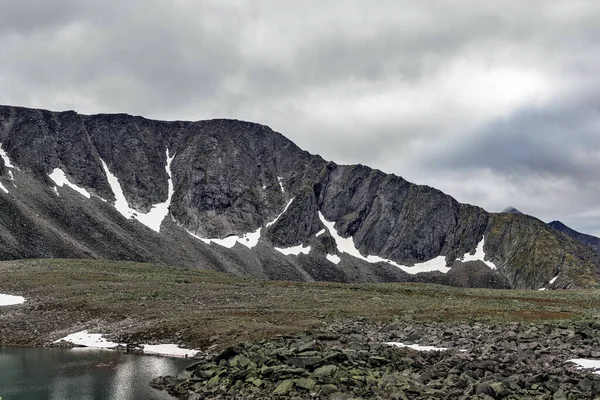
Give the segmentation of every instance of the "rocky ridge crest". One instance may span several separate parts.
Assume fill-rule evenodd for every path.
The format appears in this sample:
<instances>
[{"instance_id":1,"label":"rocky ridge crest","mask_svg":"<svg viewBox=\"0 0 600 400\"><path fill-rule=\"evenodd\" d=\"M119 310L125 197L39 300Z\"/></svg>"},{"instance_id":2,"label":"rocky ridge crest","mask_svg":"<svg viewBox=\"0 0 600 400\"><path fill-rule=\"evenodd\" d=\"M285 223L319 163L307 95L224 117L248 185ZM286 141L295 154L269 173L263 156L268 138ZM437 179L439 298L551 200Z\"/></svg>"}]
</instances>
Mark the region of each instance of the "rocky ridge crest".
<instances>
[{"instance_id":1,"label":"rocky ridge crest","mask_svg":"<svg viewBox=\"0 0 600 400\"><path fill-rule=\"evenodd\" d=\"M80 115L72 111L61 113L0 105L0 146L5 156L0 172L0 181L6 190L0 191L0 259L45 257L127 259L213 269L266 279L319 280L362 282L427 280L462 285L469 281L483 286L523 288L568 288L597 286L599 281L600 256L530 216L515 214L491 214L478 207L461 203L436 189L407 182L403 178L359 165L339 165L302 150L282 135L263 125L235 120L184 121L155 121L123 114ZM167 202L168 211L156 232L139 222L158 205ZM465 268L469 254L481 254L477 267ZM68 181L62 187L51 177L58 169ZM129 218L118 208L120 191L130 212ZM452 267L461 269L450 280L445 273ZM353 249L341 248L343 238L350 238ZM109 178L109 173L118 179L118 189ZM326 226L334 223L333 231Z\"/></svg>"}]
</instances>

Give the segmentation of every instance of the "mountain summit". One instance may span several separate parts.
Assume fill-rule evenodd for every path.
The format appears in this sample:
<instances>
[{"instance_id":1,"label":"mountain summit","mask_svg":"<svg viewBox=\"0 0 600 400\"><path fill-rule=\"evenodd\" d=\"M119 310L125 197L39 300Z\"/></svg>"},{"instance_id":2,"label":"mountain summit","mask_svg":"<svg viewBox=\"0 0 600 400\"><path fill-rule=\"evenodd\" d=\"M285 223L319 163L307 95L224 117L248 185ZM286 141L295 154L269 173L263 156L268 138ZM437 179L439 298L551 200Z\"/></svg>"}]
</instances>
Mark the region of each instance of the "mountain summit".
<instances>
[{"instance_id":1,"label":"mountain summit","mask_svg":"<svg viewBox=\"0 0 600 400\"><path fill-rule=\"evenodd\" d=\"M324 280L345 282L428 281L466 285L470 282L494 281L512 288L568 288L597 286L600 274L599 255L533 217L520 214L489 213L479 207L460 203L444 193L362 165L339 165L302 150L282 135L263 125L235 120L216 120L192 122L163 122L122 114L81 115L72 111L62 112L0 106L0 235L2 259L33 258L93 258L144 261L218 270L267 279Z\"/></svg>"},{"instance_id":2,"label":"mountain summit","mask_svg":"<svg viewBox=\"0 0 600 400\"><path fill-rule=\"evenodd\" d=\"M502 213L517 214L523 214L521 211L511 206L508 207L501 211Z\"/></svg>"}]
</instances>

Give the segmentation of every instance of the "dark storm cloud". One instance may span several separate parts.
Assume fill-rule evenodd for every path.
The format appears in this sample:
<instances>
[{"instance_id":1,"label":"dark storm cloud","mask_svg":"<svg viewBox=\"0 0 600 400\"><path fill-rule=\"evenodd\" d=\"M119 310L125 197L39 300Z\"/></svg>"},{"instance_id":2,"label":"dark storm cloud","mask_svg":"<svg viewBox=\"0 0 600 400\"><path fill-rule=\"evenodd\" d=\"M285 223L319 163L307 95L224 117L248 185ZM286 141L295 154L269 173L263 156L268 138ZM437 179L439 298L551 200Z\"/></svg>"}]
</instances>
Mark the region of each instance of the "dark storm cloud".
<instances>
[{"instance_id":1,"label":"dark storm cloud","mask_svg":"<svg viewBox=\"0 0 600 400\"><path fill-rule=\"evenodd\" d=\"M430 162L441 168L463 168L467 169L490 168L497 172L512 173L534 173L558 178L569 177L583 184L587 182L597 182L600 168L600 109L593 106L599 102L591 101L586 103L570 104L564 107L554 106L541 109L528 109L520 110L513 115L493 121L481 129L471 133L467 138L459 143L447 143L432 155Z\"/></svg>"},{"instance_id":2,"label":"dark storm cloud","mask_svg":"<svg viewBox=\"0 0 600 400\"><path fill-rule=\"evenodd\" d=\"M268 124L310 151L343 163L363 163L444 189L458 199L496 210L510 204L544 218L569 220L588 230L600 231L599 178L592 172L600 167L597 114L600 91L600 5L593 0L480 2L475 0L447 1L379 1L373 4L355 0L306 1L256 0L167 1L151 0L107 1L93 0L3 0L0 6L0 103L56 109L74 109L82 113L125 112L163 119L240 118ZM564 201L567 192L575 201Z\"/></svg>"}]
</instances>

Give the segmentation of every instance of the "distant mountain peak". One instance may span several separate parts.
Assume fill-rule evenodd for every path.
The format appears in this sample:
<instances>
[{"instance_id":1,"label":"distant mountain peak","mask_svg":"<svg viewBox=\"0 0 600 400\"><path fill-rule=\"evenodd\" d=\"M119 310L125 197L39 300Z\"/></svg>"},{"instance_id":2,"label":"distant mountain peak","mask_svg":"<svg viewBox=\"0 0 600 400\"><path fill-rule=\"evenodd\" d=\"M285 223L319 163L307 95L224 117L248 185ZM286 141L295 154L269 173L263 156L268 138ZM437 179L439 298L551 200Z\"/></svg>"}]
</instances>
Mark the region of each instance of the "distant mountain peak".
<instances>
[{"instance_id":1,"label":"distant mountain peak","mask_svg":"<svg viewBox=\"0 0 600 400\"><path fill-rule=\"evenodd\" d=\"M560 221L559 220L555 220L547 224L556 229L564 227L567 228L572 229Z\"/></svg>"},{"instance_id":2,"label":"distant mountain peak","mask_svg":"<svg viewBox=\"0 0 600 400\"><path fill-rule=\"evenodd\" d=\"M524 214L519 210L514 207L510 206L506 208L502 211L502 213L519 214Z\"/></svg>"},{"instance_id":3,"label":"distant mountain peak","mask_svg":"<svg viewBox=\"0 0 600 400\"><path fill-rule=\"evenodd\" d=\"M600 253L600 238L595 236L579 232L569 227L560 221L556 220L547 224L551 227L557 230L566 234L575 240L593 249L598 253Z\"/></svg>"}]
</instances>

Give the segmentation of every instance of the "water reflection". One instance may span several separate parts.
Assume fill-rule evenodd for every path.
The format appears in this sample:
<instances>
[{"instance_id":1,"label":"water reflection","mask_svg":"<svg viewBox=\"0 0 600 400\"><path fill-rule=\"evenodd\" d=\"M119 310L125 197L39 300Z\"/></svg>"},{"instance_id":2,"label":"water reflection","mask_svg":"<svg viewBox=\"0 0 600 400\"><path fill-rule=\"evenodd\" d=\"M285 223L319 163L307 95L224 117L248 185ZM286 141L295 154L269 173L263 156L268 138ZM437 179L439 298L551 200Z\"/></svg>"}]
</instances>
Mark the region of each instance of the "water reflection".
<instances>
[{"instance_id":1,"label":"water reflection","mask_svg":"<svg viewBox=\"0 0 600 400\"><path fill-rule=\"evenodd\" d=\"M38 349L0 348L0 396L5 400L106 400L110 399L123 400L152 399L160 400L173 399L164 392L154 390L147 384L151 379L160 375L175 375L191 362L184 359L175 359L162 357L129 355L105 350L73 350L44 348Z\"/></svg>"}]
</instances>

